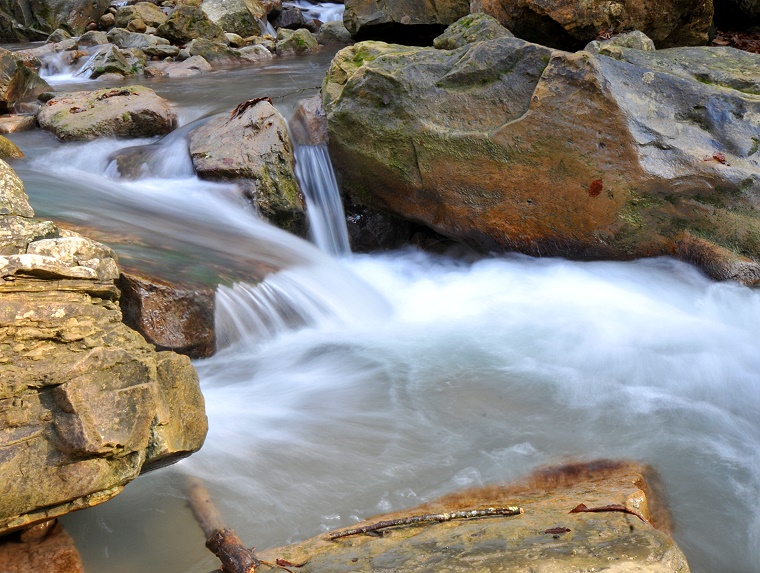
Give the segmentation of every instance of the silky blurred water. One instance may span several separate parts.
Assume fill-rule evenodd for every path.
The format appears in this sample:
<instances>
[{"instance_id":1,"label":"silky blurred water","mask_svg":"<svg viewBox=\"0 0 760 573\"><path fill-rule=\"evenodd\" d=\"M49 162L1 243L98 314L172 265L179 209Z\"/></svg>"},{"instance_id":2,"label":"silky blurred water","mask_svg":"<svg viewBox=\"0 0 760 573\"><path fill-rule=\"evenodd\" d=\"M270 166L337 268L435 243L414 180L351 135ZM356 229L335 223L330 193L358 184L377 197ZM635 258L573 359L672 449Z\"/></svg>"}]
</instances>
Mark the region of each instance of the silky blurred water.
<instances>
[{"instance_id":1,"label":"silky blurred water","mask_svg":"<svg viewBox=\"0 0 760 573\"><path fill-rule=\"evenodd\" d=\"M464 486L512 480L539 466L575 459L632 458L654 465L663 478L676 527L675 535L695 572L760 572L760 432L760 292L732 283L714 283L690 266L664 258L626 263L583 263L515 256L466 261L408 251L334 259L311 244L269 226L244 207L233 185L202 182L187 171L180 134L163 140L111 141L63 145L41 131L11 135L28 156L15 164L39 216L53 217L110 237L125 262L176 277L218 283L217 320L221 348L215 357L197 362L211 427L203 450L177 465L142 476L113 501L63 519L84 557L88 573L149 572L205 573L218 566L184 501L183 480L187 474L205 479L225 518L247 544L262 548L284 544L385 511L408 507ZM320 83L329 58L324 55L149 85L177 104L183 125L232 108L245 99L273 94L283 114L291 114L295 100ZM151 145L165 161L138 181L121 181L113 171L112 154L133 145Z\"/></svg>"}]
</instances>

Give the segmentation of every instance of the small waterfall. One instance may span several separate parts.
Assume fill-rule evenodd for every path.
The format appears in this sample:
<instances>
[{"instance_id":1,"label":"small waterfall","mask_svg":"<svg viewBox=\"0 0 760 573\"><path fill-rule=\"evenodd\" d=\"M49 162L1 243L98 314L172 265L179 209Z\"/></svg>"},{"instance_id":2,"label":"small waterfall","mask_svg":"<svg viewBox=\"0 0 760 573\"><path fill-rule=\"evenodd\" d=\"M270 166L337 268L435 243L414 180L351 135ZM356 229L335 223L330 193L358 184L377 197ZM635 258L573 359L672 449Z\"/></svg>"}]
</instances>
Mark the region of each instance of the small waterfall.
<instances>
[{"instance_id":1,"label":"small waterfall","mask_svg":"<svg viewBox=\"0 0 760 573\"><path fill-rule=\"evenodd\" d=\"M263 36L268 34L274 37L277 37L277 32L272 24L268 20L265 16L259 19L259 25L260 31Z\"/></svg>"},{"instance_id":2,"label":"small waterfall","mask_svg":"<svg viewBox=\"0 0 760 573\"><path fill-rule=\"evenodd\" d=\"M350 254L350 249L344 211L339 190L326 145L295 145L296 174L306 199L311 235L314 242L320 249L334 256L345 256Z\"/></svg>"},{"instance_id":3,"label":"small waterfall","mask_svg":"<svg viewBox=\"0 0 760 573\"><path fill-rule=\"evenodd\" d=\"M300 8L306 20L315 19L322 21L320 22L337 21L342 20L344 9L344 3L328 2L316 2L309 0L294 0L290 2L283 2L284 5L291 5Z\"/></svg>"}]
</instances>

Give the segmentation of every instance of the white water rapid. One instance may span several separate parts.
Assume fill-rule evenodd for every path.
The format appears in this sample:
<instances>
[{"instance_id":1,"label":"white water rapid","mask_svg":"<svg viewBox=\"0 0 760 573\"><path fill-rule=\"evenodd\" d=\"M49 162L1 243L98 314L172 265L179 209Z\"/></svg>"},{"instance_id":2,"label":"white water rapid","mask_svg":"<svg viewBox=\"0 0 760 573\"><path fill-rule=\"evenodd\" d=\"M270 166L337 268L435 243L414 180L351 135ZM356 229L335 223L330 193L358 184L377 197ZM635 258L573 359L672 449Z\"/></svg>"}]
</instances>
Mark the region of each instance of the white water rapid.
<instances>
[{"instance_id":1,"label":"white water rapid","mask_svg":"<svg viewBox=\"0 0 760 573\"><path fill-rule=\"evenodd\" d=\"M695 573L760 572L760 418L760 291L729 283L714 283L690 266L666 258L622 263L584 263L513 256L468 262L411 251L333 258L306 242L268 226L240 207L231 186L200 181L186 171L181 156L151 168L141 180L125 182L108 176L109 157L118 149L144 143L162 158L181 148L181 135L163 140L61 144L42 131L10 135L27 155L15 164L40 218L54 216L98 231L118 249L124 262L175 277L223 283L217 298L220 352L197 362L210 423L209 437L200 452L174 466L140 477L113 501L63 519L83 555L88 573L206 573L218 566L184 501L181 482L188 473L205 479L225 518L247 545L262 548L284 544L382 512L411 506L464 486L513 480L537 467L574 459L631 458L652 464L662 476L675 523L675 536ZM292 111L292 90L319 85L329 58L323 55L172 82L150 84L178 105L185 123L257 96L271 95L284 113Z\"/></svg>"}]
</instances>

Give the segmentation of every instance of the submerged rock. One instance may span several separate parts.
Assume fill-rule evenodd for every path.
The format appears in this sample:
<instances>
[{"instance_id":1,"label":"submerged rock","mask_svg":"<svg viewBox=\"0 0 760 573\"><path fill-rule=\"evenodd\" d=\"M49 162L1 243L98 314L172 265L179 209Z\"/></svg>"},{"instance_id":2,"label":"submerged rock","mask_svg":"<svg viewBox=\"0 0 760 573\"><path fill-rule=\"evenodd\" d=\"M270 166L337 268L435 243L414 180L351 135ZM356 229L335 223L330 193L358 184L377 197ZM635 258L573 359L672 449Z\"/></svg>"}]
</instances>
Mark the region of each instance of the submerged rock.
<instances>
[{"instance_id":1,"label":"submerged rock","mask_svg":"<svg viewBox=\"0 0 760 573\"><path fill-rule=\"evenodd\" d=\"M38 115L38 122L42 128L51 131L64 141L87 140L107 136L134 137L146 137L166 134L174 127L175 113L167 101L157 95L149 88L134 85L121 88L106 89L91 91L60 93L42 107Z\"/></svg>"},{"instance_id":2,"label":"submerged rock","mask_svg":"<svg viewBox=\"0 0 760 573\"><path fill-rule=\"evenodd\" d=\"M260 101L233 117L221 116L214 118L190 133L190 151L194 166L199 177L211 180L236 181L264 217L275 224L288 230L299 231L304 223L303 201L295 178L293 151L284 119L271 103Z\"/></svg>"},{"instance_id":3,"label":"submerged rock","mask_svg":"<svg viewBox=\"0 0 760 573\"><path fill-rule=\"evenodd\" d=\"M130 274L121 274L118 284L121 294L120 304L124 323L139 332L159 350L170 350L196 359L211 356L215 350L214 313L215 303L215 291L210 288L197 288L170 284L154 278L149 279Z\"/></svg>"},{"instance_id":4,"label":"submerged rock","mask_svg":"<svg viewBox=\"0 0 760 573\"><path fill-rule=\"evenodd\" d=\"M262 552L258 557L271 563L280 558L291 563L306 563L300 570L304 573L320 572L345 573L400 571L407 573L446 571L473 573L541 571L547 573L564 573L578 571L636 571L644 573L689 573L685 556L669 536L669 515L655 488L657 479L650 468L633 463L601 461L546 469L535 473L523 482L509 486L491 486L455 493L424 505L352 525L351 530L371 526L381 521L400 520L427 515L441 515L443 519L382 529L382 535L356 534L330 539L340 531L323 534L299 543ZM446 514L490 508L521 508L523 513L509 516L447 519ZM571 513L581 504L591 509L613 506L612 511Z\"/></svg>"},{"instance_id":5,"label":"submerged rock","mask_svg":"<svg viewBox=\"0 0 760 573\"><path fill-rule=\"evenodd\" d=\"M207 427L197 376L187 357L168 352L158 353L141 337L122 323L115 280L119 273L112 249L49 223L34 221L20 181L8 165L0 161L0 368L0 476L0 534L108 500L145 469L178 460L201 447Z\"/></svg>"},{"instance_id":6,"label":"submerged rock","mask_svg":"<svg viewBox=\"0 0 760 573\"><path fill-rule=\"evenodd\" d=\"M756 214L760 199L760 56L725 48L682 48L652 52L615 46L615 57L555 51L514 38L505 37L470 44L451 51L364 42L343 50L334 59L323 89L332 157L345 189L355 201L425 225L440 233L486 251L518 250L532 255L620 259L669 254L697 263L715 278L760 283L760 220Z\"/></svg>"}]
</instances>

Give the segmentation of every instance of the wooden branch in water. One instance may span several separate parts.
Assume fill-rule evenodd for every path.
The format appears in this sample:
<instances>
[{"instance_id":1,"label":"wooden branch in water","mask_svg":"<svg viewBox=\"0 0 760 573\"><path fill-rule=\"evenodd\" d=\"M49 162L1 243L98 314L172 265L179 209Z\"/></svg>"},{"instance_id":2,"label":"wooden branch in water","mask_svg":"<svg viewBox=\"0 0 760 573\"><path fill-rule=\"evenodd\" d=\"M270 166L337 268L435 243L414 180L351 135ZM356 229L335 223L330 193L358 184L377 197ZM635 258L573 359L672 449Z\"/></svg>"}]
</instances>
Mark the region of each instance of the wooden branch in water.
<instances>
[{"instance_id":1,"label":"wooden branch in water","mask_svg":"<svg viewBox=\"0 0 760 573\"><path fill-rule=\"evenodd\" d=\"M187 493L189 504L197 520L207 539L205 546L216 555L222 563L222 568L225 573L253 573L261 563L255 556L252 551L247 549L234 531L225 527L221 516L213 502L207 489L199 479L191 477L187 481Z\"/></svg>"},{"instance_id":2,"label":"wooden branch in water","mask_svg":"<svg viewBox=\"0 0 760 573\"><path fill-rule=\"evenodd\" d=\"M631 509L623 505L617 504L588 508L585 504L581 503L568 513L593 512L618 512L627 513L635 516L642 520L644 523L651 524L640 512L634 509Z\"/></svg>"},{"instance_id":3,"label":"wooden branch in water","mask_svg":"<svg viewBox=\"0 0 760 573\"><path fill-rule=\"evenodd\" d=\"M366 526L335 532L330 534L329 539L333 540L344 537L359 534L373 533L386 528L396 527L428 522L444 522L459 519L469 519L494 516L512 516L524 513L523 508L517 507L507 507L503 508L491 508L479 510L474 510L460 511L436 514L428 514L390 520L382 521Z\"/></svg>"}]
</instances>

